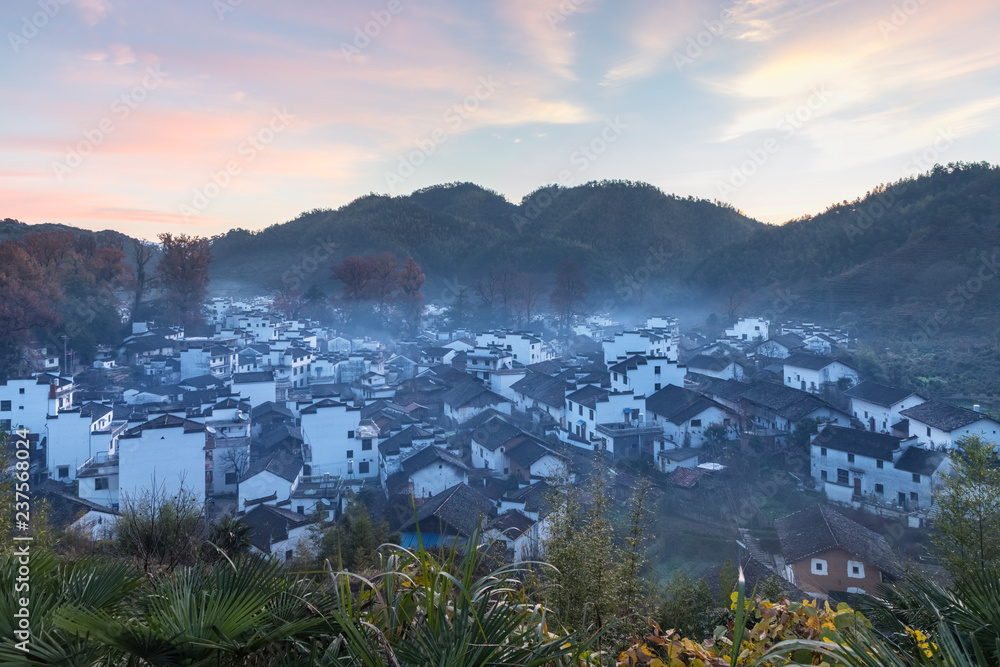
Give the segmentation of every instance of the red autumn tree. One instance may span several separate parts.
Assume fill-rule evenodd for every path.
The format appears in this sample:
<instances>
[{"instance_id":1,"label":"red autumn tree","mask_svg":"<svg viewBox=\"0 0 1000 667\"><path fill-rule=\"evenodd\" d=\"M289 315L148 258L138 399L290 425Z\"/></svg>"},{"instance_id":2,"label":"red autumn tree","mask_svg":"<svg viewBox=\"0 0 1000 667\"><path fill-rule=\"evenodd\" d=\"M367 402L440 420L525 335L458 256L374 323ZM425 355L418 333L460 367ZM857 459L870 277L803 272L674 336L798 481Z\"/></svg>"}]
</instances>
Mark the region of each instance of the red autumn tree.
<instances>
[{"instance_id":1,"label":"red autumn tree","mask_svg":"<svg viewBox=\"0 0 1000 667\"><path fill-rule=\"evenodd\" d=\"M416 335L419 330L420 322L423 312L424 296L420 290L426 281L426 277L420 266L412 257L408 257L402 269L397 278L404 322L407 331L410 336Z\"/></svg>"},{"instance_id":2,"label":"red autumn tree","mask_svg":"<svg viewBox=\"0 0 1000 667\"><path fill-rule=\"evenodd\" d=\"M21 346L28 338L30 331L36 327L50 327L58 324L59 316L55 306L62 296L58 283L52 279L32 256L16 243L7 241L0 243L0 376L16 371L21 355Z\"/></svg>"},{"instance_id":3,"label":"red autumn tree","mask_svg":"<svg viewBox=\"0 0 1000 667\"><path fill-rule=\"evenodd\" d=\"M209 265L212 260L209 239L182 234L175 236L169 233L159 234L163 254L157 267L157 274L167 302L168 316L172 322L182 325L186 328L195 328L204 325L202 308L208 293L209 277Z\"/></svg>"}]
</instances>

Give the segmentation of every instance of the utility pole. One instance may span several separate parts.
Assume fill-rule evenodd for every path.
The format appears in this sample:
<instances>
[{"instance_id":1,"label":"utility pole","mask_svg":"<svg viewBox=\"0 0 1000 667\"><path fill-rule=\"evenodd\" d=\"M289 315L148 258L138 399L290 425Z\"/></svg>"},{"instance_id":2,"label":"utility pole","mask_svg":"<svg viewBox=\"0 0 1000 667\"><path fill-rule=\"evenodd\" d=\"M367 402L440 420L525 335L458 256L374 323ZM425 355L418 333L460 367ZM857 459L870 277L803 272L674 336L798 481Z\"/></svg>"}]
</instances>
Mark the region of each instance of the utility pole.
<instances>
[{"instance_id":1,"label":"utility pole","mask_svg":"<svg viewBox=\"0 0 1000 667\"><path fill-rule=\"evenodd\" d=\"M64 335L61 337L64 343L64 374L69 374L68 359L68 352L67 343L70 338L68 335Z\"/></svg>"}]
</instances>

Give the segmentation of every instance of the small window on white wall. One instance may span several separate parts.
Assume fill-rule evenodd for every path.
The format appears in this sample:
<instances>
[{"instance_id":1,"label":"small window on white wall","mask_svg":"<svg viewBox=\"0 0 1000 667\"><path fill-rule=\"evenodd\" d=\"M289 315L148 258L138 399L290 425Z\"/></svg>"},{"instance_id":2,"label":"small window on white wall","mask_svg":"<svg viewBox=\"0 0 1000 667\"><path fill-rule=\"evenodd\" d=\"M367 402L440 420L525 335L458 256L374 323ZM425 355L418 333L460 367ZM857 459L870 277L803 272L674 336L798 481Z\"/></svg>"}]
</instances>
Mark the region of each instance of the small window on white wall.
<instances>
[{"instance_id":1,"label":"small window on white wall","mask_svg":"<svg viewBox=\"0 0 1000 667\"><path fill-rule=\"evenodd\" d=\"M824 575L828 574L827 562L822 559L817 559L813 558L811 562L812 563L811 572L814 574Z\"/></svg>"},{"instance_id":2,"label":"small window on white wall","mask_svg":"<svg viewBox=\"0 0 1000 667\"><path fill-rule=\"evenodd\" d=\"M865 576L864 566L863 562L857 561L848 561L847 569L848 569L848 578L864 578Z\"/></svg>"}]
</instances>

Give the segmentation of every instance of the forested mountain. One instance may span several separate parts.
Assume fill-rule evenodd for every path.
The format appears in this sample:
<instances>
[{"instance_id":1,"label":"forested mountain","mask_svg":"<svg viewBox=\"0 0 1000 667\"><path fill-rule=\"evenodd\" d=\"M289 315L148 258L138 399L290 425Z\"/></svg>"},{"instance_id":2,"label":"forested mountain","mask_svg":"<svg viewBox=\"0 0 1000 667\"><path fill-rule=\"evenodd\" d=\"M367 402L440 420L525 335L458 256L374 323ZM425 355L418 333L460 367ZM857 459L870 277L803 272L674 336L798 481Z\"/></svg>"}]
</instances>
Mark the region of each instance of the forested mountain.
<instances>
[{"instance_id":1,"label":"forested mountain","mask_svg":"<svg viewBox=\"0 0 1000 667\"><path fill-rule=\"evenodd\" d=\"M763 225L711 202L667 195L650 185L625 182L599 182L573 188L552 187L536 190L515 206L496 193L468 183L436 186L398 197L367 195L337 210L313 210L289 222L253 233L237 229L213 240L213 277L221 280L251 281L263 287L280 288L289 268L333 245L328 264L350 255L387 250L402 256L412 256L427 272L429 280L457 278L472 282L492 268L508 267L532 273L552 274L563 259L575 259L597 285L611 282L615 275L644 260L652 248L671 260L657 262L657 275L679 282L704 256L728 243L738 242ZM329 269L314 274L322 282L329 278Z\"/></svg>"}]
</instances>

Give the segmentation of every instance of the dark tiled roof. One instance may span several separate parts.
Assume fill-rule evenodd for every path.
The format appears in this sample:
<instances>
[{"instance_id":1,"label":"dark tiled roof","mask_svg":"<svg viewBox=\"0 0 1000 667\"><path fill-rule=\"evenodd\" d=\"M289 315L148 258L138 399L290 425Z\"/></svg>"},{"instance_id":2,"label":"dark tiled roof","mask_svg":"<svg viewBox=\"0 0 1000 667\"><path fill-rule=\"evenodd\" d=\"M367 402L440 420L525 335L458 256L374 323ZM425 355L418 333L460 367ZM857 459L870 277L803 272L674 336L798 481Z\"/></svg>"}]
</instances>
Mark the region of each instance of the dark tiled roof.
<instances>
[{"instance_id":1,"label":"dark tiled roof","mask_svg":"<svg viewBox=\"0 0 1000 667\"><path fill-rule=\"evenodd\" d=\"M893 436L857 429L828 425L816 436L812 444L852 454L884 460L892 460L894 451L900 449L900 439Z\"/></svg>"},{"instance_id":2,"label":"dark tiled roof","mask_svg":"<svg viewBox=\"0 0 1000 667\"><path fill-rule=\"evenodd\" d=\"M703 473L700 469L680 466L668 474L668 480L671 484L680 488L694 488L698 482Z\"/></svg>"},{"instance_id":3,"label":"dark tiled roof","mask_svg":"<svg viewBox=\"0 0 1000 667\"><path fill-rule=\"evenodd\" d=\"M961 428L982 419L990 419L987 415L934 399L911 408L901 410L900 414L910 419L915 420L946 432Z\"/></svg>"},{"instance_id":4,"label":"dark tiled roof","mask_svg":"<svg viewBox=\"0 0 1000 667\"><path fill-rule=\"evenodd\" d=\"M178 385L192 387L196 389L202 389L221 388L225 387L225 381L212 375L203 375L182 379Z\"/></svg>"},{"instance_id":5,"label":"dark tiled roof","mask_svg":"<svg viewBox=\"0 0 1000 667\"><path fill-rule=\"evenodd\" d=\"M123 437L135 437L140 436L143 431L157 429L182 427L185 433L192 432L204 432L206 428L205 424L168 414L164 414L127 430Z\"/></svg>"},{"instance_id":6,"label":"dark tiled roof","mask_svg":"<svg viewBox=\"0 0 1000 667\"><path fill-rule=\"evenodd\" d=\"M257 383L274 381L274 371L253 371L255 372L237 373L233 374L233 384L239 384Z\"/></svg>"},{"instance_id":7,"label":"dark tiled roof","mask_svg":"<svg viewBox=\"0 0 1000 667\"><path fill-rule=\"evenodd\" d=\"M598 402L606 402L611 392L606 389L592 385L586 385L581 388L567 395L565 399L591 409L595 409Z\"/></svg>"},{"instance_id":8,"label":"dark tiled roof","mask_svg":"<svg viewBox=\"0 0 1000 667\"><path fill-rule=\"evenodd\" d=\"M530 372L511 386L513 390L527 397L555 407L562 407L565 399L567 384L563 379L534 372Z\"/></svg>"},{"instance_id":9,"label":"dark tiled roof","mask_svg":"<svg viewBox=\"0 0 1000 667\"><path fill-rule=\"evenodd\" d=\"M505 452L511 460L523 467L528 468L533 464L547 455L555 453L530 436L522 437L518 442L507 445Z\"/></svg>"},{"instance_id":10,"label":"dark tiled roof","mask_svg":"<svg viewBox=\"0 0 1000 667\"><path fill-rule=\"evenodd\" d=\"M494 409L487 409L459 425L459 430L473 430L486 423L495 417L508 423L512 423L512 419L510 415L505 414Z\"/></svg>"},{"instance_id":11,"label":"dark tiled roof","mask_svg":"<svg viewBox=\"0 0 1000 667\"><path fill-rule=\"evenodd\" d=\"M682 423L711 407L720 407L716 403L693 391L673 385L668 385L644 399L647 411L654 413L677 425Z\"/></svg>"},{"instance_id":12,"label":"dark tiled roof","mask_svg":"<svg viewBox=\"0 0 1000 667\"><path fill-rule=\"evenodd\" d=\"M436 463L447 464L464 471L468 471L468 466L458 457L442 448L430 445L409 457L402 462L402 467L403 471L410 475L428 466Z\"/></svg>"},{"instance_id":13,"label":"dark tiled roof","mask_svg":"<svg viewBox=\"0 0 1000 667\"><path fill-rule=\"evenodd\" d=\"M411 448L413 439L427 439L433 437L433 434L417 426L412 425L393 435L378 444L379 452L384 456L394 456L400 453L402 448Z\"/></svg>"},{"instance_id":14,"label":"dark tiled roof","mask_svg":"<svg viewBox=\"0 0 1000 667\"><path fill-rule=\"evenodd\" d=\"M261 434L259 441L260 445L263 450L270 450L279 444L287 441L291 442L302 443L303 439L302 433L300 428L291 426L286 424L280 424Z\"/></svg>"},{"instance_id":15,"label":"dark tiled roof","mask_svg":"<svg viewBox=\"0 0 1000 667\"><path fill-rule=\"evenodd\" d=\"M944 453L925 449L915 446L909 446L904 451L896 463L895 468L903 471L928 476L933 475L937 470L946 457Z\"/></svg>"},{"instance_id":16,"label":"dark tiled roof","mask_svg":"<svg viewBox=\"0 0 1000 667\"><path fill-rule=\"evenodd\" d=\"M482 408L504 403L509 403L509 400L478 383L467 382L459 385L446 392L443 397L445 403L455 409L466 407Z\"/></svg>"},{"instance_id":17,"label":"dark tiled roof","mask_svg":"<svg viewBox=\"0 0 1000 667\"><path fill-rule=\"evenodd\" d=\"M820 370L838 361L845 366L851 367L852 366L842 360L813 354L806 352L795 352L783 360L783 365L814 370Z\"/></svg>"},{"instance_id":18,"label":"dark tiled roof","mask_svg":"<svg viewBox=\"0 0 1000 667\"><path fill-rule=\"evenodd\" d=\"M555 490L544 480L508 493L504 499L514 502L523 503L525 511L534 512L538 512L542 516L548 513L551 509L552 505L549 498Z\"/></svg>"},{"instance_id":19,"label":"dark tiled roof","mask_svg":"<svg viewBox=\"0 0 1000 667\"><path fill-rule=\"evenodd\" d=\"M320 401L316 402L300 411L300 414L316 414L320 408L328 408L345 407L344 403L339 401L327 398Z\"/></svg>"},{"instance_id":20,"label":"dark tiled roof","mask_svg":"<svg viewBox=\"0 0 1000 667\"><path fill-rule=\"evenodd\" d=\"M273 401L267 401L254 407L252 416L254 421L269 415L274 415L289 419L294 419L293 413L286 407Z\"/></svg>"},{"instance_id":21,"label":"dark tiled roof","mask_svg":"<svg viewBox=\"0 0 1000 667\"><path fill-rule=\"evenodd\" d=\"M463 483L460 483L428 499L417 509L416 516L399 529L403 532L413 531L417 522L421 523L424 528L435 519L464 535L471 536L479 529L482 519L490 517L494 509L493 502L477 490Z\"/></svg>"},{"instance_id":22,"label":"dark tiled roof","mask_svg":"<svg viewBox=\"0 0 1000 667\"><path fill-rule=\"evenodd\" d=\"M643 355L634 355L609 367L609 371L626 375L631 370L635 370L641 365L647 365L647 358Z\"/></svg>"},{"instance_id":23,"label":"dark tiled roof","mask_svg":"<svg viewBox=\"0 0 1000 667\"><path fill-rule=\"evenodd\" d=\"M285 448L279 448L274 451L255 458L252 462L244 476L242 482L264 471L269 472L290 482L294 481L303 468L303 461L301 457Z\"/></svg>"},{"instance_id":24,"label":"dark tiled roof","mask_svg":"<svg viewBox=\"0 0 1000 667\"><path fill-rule=\"evenodd\" d=\"M700 354L693 357L686 362L686 366L693 371L704 371L721 372L733 362L729 359L708 355Z\"/></svg>"},{"instance_id":25,"label":"dark tiled roof","mask_svg":"<svg viewBox=\"0 0 1000 667\"><path fill-rule=\"evenodd\" d=\"M531 528L536 522L516 510L511 510L501 514L489 522L486 528L496 530L509 539L517 539Z\"/></svg>"},{"instance_id":26,"label":"dark tiled roof","mask_svg":"<svg viewBox=\"0 0 1000 667\"><path fill-rule=\"evenodd\" d=\"M794 563L817 554L838 548L876 566L884 572L894 576L899 574L897 558L883 536L855 522L826 505L818 505L775 520L775 528L781 542L783 555L786 563Z\"/></svg>"},{"instance_id":27,"label":"dark tiled roof","mask_svg":"<svg viewBox=\"0 0 1000 667\"><path fill-rule=\"evenodd\" d=\"M505 420L495 417L482 424L472 431L472 440L483 447L491 451L495 451L500 447L514 438L523 435L522 431Z\"/></svg>"},{"instance_id":28,"label":"dark tiled roof","mask_svg":"<svg viewBox=\"0 0 1000 667\"><path fill-rule=\"evenodd\" d=\"M295 512L267 505L260 504L248 512L240 520L250 527L250 538L253 546L265 553L270 553L271 544L288 538L290 530L309 523L309 519Z\"/></svg>"},{"instance_id":29,"label":"dark tiled roof","mask_svg":"<svg viewBox=\"0 0 1000 667\"><path fill-rule=\"evenodd\" d=\"M906 389L881 384L866 380L843 392L848 396L878 405L888 407L896 404L915 393Z\"/></svg>"},{"instance_id":30,"label":"dark tiled roof","mask_svg":"<svg viewBox=\"0 0 1000 667\"><path fill-rule=\"evenodd\" d=\"M743 399L772 411L778 415L795 422L818 409L831 406L820 399L806 392L776 383L762 382L753 385L743 392Z\"/></svg>"},{"instance_id":31,"label":"dark tiled roof","mask_svg":"<svg viewBox=\"0 0 1000 667\"><path fill-rule=\"evenodd\" d=\"M805 346L803 339L795 334L788 333L772 337L758 344L758 347L765 345L769 342L777 343L783 346L790 351L801 348Z\"/></svg>"},{"instance_id":32,"label":"dark tiled roof","mask_svg":"<svg viewBox=\"0 0 1000 667\"><path fill-rule=\"evenodd\" d=\"M526 368L531 371L547 375L554 375L560 373L562 369L562 362L558 359L554 359L527 365Z\"/></svg>"}]
</instances>

